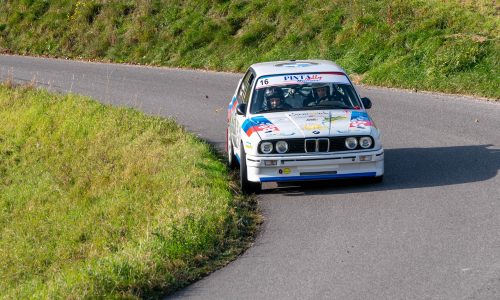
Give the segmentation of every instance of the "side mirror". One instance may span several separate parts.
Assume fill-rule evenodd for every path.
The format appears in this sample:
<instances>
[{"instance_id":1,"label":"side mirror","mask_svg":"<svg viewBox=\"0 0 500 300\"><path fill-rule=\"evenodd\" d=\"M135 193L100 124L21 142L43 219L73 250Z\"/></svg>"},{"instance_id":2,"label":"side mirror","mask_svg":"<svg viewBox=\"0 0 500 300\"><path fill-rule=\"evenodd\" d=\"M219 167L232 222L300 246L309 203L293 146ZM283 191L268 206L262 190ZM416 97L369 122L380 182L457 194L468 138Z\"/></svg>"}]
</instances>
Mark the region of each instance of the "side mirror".
<instances>
[{"instance_id":1,"label":"side mirror","mask_svg":"<svg viewBox=\"0 0 500 300\"><path fill-rule=\"evenodd\" d=\"M372 107L372 103L370 99L366 97L362 97L364 98L361 98L361 100L365 109L370 109Z\"/></svg>"},{"instance_id":2,"label":"side mirror","mask_svg":"<svg viewBox=\"0 0 500 300\"><path fill-rule=\"evenodd\" d=\"M246 104L244 103L242 103L238 105L236 109L238 115L242 115L245 116L246 114Z\"/></svg>"}]
</instances>

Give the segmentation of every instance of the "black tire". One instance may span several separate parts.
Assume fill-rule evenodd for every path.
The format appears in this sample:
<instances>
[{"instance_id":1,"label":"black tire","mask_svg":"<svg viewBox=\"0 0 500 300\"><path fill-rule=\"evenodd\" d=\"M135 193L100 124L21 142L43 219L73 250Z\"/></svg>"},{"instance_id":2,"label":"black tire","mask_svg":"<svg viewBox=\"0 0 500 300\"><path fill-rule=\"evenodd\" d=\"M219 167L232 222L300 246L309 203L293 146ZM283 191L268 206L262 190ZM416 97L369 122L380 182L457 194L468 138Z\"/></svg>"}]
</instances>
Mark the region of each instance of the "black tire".
<instances>
[{"instance_id":1,"label":"black tire","mask_svg":"<svg viewBox=\"0 0 500 300\"><path fill-rule=\"evenodd\" d=\"M262 188L262 186L260 182L254 182L248 181L246 161L246 154L242 143L240 146L240 183L241 189L244 194L251 194L260 192Z\"/></svg>"},{"instance_id":2,"label":"black tire","mask_svg":"<svg viewBox=\"0 0 500 300\"><path fill-rule=\"evenodd\" d=\"M380 176L373 177L368 179L368 183L379 184L377 183L382 183L383 181L384 176L382 175Z\"/></svg>"},{"instance_id":3,"label":"black tire","mask_svg":"<svg viewBox=\"0 0 500 300\"><path fill-rule=\"evenodd\" d=\"M231 170L237 169L238 165L237 159L234 153L234 148L231 141L229 134L228 133L227 144L227 151L228 165Z\"/></svg>"}]
</instances>

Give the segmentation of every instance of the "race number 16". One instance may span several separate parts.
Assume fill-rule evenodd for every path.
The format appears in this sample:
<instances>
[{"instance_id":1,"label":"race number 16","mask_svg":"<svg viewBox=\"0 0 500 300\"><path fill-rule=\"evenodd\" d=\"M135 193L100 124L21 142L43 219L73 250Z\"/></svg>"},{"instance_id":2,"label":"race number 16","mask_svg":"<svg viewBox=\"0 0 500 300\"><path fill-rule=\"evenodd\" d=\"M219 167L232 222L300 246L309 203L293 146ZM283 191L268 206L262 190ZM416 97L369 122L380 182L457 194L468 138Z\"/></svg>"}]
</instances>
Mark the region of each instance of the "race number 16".
<instances>
[{"instance_id":1,"label":"race number 16","mask_svg":"<svg viewBox=\"0 0 500 300\"><path fill-rule=\"evenodd\" d=\"M263 79L265 80L260 80L260 84L263 85L268 85L269 84L269 80L267 79Z\"/></svg>"}]
</instances>

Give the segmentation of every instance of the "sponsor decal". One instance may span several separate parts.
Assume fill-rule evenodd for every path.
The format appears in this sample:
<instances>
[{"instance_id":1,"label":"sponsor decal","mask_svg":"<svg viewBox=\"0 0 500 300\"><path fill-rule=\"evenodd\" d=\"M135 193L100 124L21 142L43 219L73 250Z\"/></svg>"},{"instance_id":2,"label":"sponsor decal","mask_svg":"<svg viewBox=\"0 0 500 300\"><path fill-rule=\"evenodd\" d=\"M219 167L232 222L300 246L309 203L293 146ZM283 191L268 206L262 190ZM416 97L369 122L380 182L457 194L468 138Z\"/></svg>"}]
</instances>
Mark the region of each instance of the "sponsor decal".
<instances>
[{"instance_id":1,"label":"sponsor decal","mask_svg":"<svg viewBox=\"0 0 500 300\"><path fill-rule=\"evenodd\" d=\"M279 132L274 132L266 133L266 137L270 137L277 136L287 137L292 136L296 134L295 132L281 132L277 131Z\"/></svg>"},{"instance_id":2,"label":"sponsor decal","mask_svg":"<svg viewBox=\"0 0 500 300\"><path fill-rule=\"evenodd\" d=\"M336 121L345 120L348 118L345 116L336 116L332 117L328 117L324 118L323 123L332 123Z\"/></svg>"},{"instance_id":3,"label":"sponsor decal","mask_svg":"<svg viewBox=\"0 0 500 300\"><path fill-rule=\"evenodd\" d=\"M315 117L315 115L314 113L302 112L293 112L289 113L290 118L291 117L298 118L311 118Z\"/></svg>"},{"instance_id":4,"label":"sponsor decal","mask_svg":"<svg viewBox=\"0 0 500 300\"><path fill-rule=\"evenodd\" d=\"M350 126L348 127L353 128L364 128L369 126L373 126L373 123L366 112L353 111L351 115Z\"/></svg>"},{"instance_id":5,"label":"sponsor decal","mask_svg":"<svg viewBox=\"0 0 500 300\"><path fill-rule=\"evenodd\" d=\"M237 98L234 96L231 101L228 107L228 117L227 117L229 121L231 113L235 110L238 104Z\"/></svg>"},{"instance_id":6,"label":"sponsor decal","mask_svg":"<svg viewBox=\"0 0 500 300\"><path fill-rule=\"evenodd\" d=\"M258 116L250 119L245 120L242 125L242 128L249 137L255 132L259 132L260 131L265 133L280 132L279 128L266 118L262 116Z\"/></svg>"},{"instance_id":7,"label":"sponsor decal","mask_svg":"<svg viewBox=\"0 0 500 300\"><path fill-rule=\"evenodd\" d=\"M340 72L329 72L325 73L321 72L322 73L314 73L292 74L285 74L264 76L259 78L257 82L256 89L265 88L271 86L278 86L290 84L302 84L322 82L329 83L339 83L350 84L350 83L345 74Z\"/></svg>"},{"instance_id":8,"label":"sponsor decal","mask_svg":"<svg viewBox=\"0 0 500 300\"><path fill-rule=\"evenodd\" d=\"M325 118L329 116L329 113L324 111L320 111L322 112L290 112L288 115L293 118L298 119L306 119L306 121L317 121L322 118Z\"/></svg>"},{"instance_id":9,"label":"sponsor decal","mask_svg":"<svg viewBox=\"0 0 500 300\"><path fill-rule=\"evenodd\" d=\"M235 108L233 107L236 107L238 102L237 99L237 98L238 97L234 96L229 104L228 109L231 110Z\"/></svg>"},{"instance_id":10,"label":"sponsor decal","mask_svg":"<svg viewBox=\"0 0 500 300\"><path fill-rule=\"evenodd\" d=\"M321 75L317 74L298 74L296 75L286 75L283 77L283 81L284 83L293 82L317 82L321 81L323 77Z\"/></svg>"},{"instance_id":11,"label":"sponsor decal","mask_svg":"<svg viewBox=\"0 0 500 300\"><path fill-rule=\"evenodd\" d=\"M291 169L289 168L283 168L285 169L279 169L278 172L280 175L286 174L284 175L289 175L291 173Z\"/></svg>"},{"instance_id":12,"label":"sponsor decal","mask_svg":"<svg viewBox=\"0 0 500 300\"><path fill-rule=\"evenodd\" d=\"M303 126L302 129L305 130L311 131L314 130L327 129L327 127L321 124L307 124Z\"/></svg>"},{"instance_id":13,"label":"sponsor decal","mask_svg":"<svg viewBox=\"0 0 500 300\"><path fill-rule=\"evenodd\" d=\"M246 141L245 144L245 148L250 149L254 148L253 147L251 143L252 142Z\"/></svg>"}]
</instances>

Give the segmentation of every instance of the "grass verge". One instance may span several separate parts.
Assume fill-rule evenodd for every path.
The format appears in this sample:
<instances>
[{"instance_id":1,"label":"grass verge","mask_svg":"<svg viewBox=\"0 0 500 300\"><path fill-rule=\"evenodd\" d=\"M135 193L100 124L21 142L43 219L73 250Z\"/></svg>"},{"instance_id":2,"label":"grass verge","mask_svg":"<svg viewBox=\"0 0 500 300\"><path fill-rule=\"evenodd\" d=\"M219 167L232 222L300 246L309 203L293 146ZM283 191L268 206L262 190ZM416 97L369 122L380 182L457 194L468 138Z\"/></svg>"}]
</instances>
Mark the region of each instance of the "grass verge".
<instances>
[{"instance_id":1,"label":"grass verge","mask_svg":"<svg viewBox=\"0 0 500 300\"><path fill-rule=\"evenodd\" d=\"M255 228L254 203L235 194L225 165L209 146L184 130L172 120L147 116L133 109L111 107L77 95L60 95L41 90L1 85L0 93L0 298L22 299L35 298L154 298L177 289L238 255L247 244Z\"/></svg>"},{"instance_id":2,"label":"grass verge","mask_svg":"<svg viewBox=\"0 0 500 300\"><path fill-rule=\"evenodd\" d=\"M117 0L66 1L25 0L21 1L3 1L0 5L0 50L11 53L104 60L108 61L234 71L244 71L252 62L291 59L322 58L334 60L366 84L484 96L500 99L500 28L499 7L495 0L371 0L361 1L345 0L327 1L313 0L309 1L289 0L266 1L260 0L243 1L143 0L139 1Z\"/></svg>"}]
</instances>

